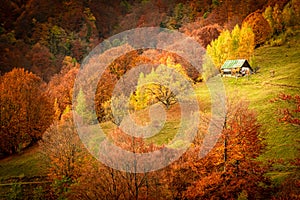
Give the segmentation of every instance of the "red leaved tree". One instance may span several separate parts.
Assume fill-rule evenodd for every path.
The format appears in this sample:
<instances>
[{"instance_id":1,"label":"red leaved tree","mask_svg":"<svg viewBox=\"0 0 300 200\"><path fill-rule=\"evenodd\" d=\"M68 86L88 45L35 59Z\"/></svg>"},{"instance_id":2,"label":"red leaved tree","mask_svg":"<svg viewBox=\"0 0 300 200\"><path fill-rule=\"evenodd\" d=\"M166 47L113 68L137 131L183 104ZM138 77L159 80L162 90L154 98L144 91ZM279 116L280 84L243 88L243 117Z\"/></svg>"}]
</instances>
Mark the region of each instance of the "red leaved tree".
<instances>
[{"instance_id":1,"label":"red leaved tree","mask_svg":"<svg viewBox=\"0 0 300 200\"><path fill-rule=\"evenodd\" d=\"M230 104L226 118L222 134L214 148L203 158L198 158L200 146L202 144L197 143L181 158L181 162L173 164L170 171L173 177L170 183L175 198L199 199L209 199L213 198L220 199L235 199L242 195L246 195L250 199L258 198L262 189L260 184L266 181L264 177L265 168L256 159L260 154L263 148L261 140L259 136L259 130L260 126L257 121L255 113L248 109L248 104L244 101L239 101Z\"/></svg>"},{"instance_id":2,"label":"red leaved tree","mask_svg":"<svg viewBox=\"0 0 300 200\"><path fill-rule=\"evenodd\" d=\"M253 32L255 36L255 45L259 45L264 43L270 37L272 33L272 30L268 22L259 11L256 11L247 16L244 20L243 23L247 23L252 29Z\"/></svg>"},{"instance_id":3,"label":"red leaved tree","mask_svg":"<svg viewBox=\"0 0 300 200\"><path fill-rule=\"evenodd\" d=\"M1 114L0 145L0 150L5 154L13 154L26 147L32 145L41 139L42 135L52 122L53 112L52 105L48 97L44 92L45 86L41 79L35 75L26 71L23 69L13 69L12 71L5 74L0 78L0 110Z\"/></svg>"}]
</instances>

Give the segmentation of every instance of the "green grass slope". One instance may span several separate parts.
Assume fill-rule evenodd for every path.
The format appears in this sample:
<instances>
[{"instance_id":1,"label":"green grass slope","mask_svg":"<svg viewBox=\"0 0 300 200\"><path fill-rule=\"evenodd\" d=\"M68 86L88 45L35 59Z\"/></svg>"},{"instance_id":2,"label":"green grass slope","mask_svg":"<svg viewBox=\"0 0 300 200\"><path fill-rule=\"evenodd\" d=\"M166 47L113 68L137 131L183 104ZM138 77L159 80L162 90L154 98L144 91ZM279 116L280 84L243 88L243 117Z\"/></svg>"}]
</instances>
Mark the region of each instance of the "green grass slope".
<instances>
[{"instance_id":1,"label":"green grass slope","mask_svg":"<svg viewBox=\"0 0 300 200\"><path fill-rule=\"evenodd\" d=\"M261 157L262 160L275 159L282 159L286 161L295 158L297 152L296 149L297 145L296 140L300 140L299 127L289 124L278 122L280 108L287 106L282 102L271 103L270 100L277 98L279 94L284 93L295 95L296 94L300 94L300 45L299 43L300 35L299 31L296 36L292 38L285 45L278 47L263 46L255 51L256 62L260 69L258 73L251 76L249 79L245 78L236 79L232 78L223 78L224 83L228 96L240 96L249 100L250 102L250 107L257 111L259 121L262 125L262 129L265 133L264 137L266 138L267 150ZM270 74L271 69L275 71L274 77Z\"/></svg>"},{"instance_id":2,"label":"green grass slope","mask_svg":"<svg viewBox=\"0 0 300 200\"><path fill-rule=\"evenodd\" d=\"M14 155L10 157L0 160L0 184L2 180L8 179L13 177L20 178L26 177L41 176L46 175L45 171L45 167L41 154L38 153L38 146L34 146L24 152L19 154L20 155Z\"/></svg>"},{"instance_id":3,"label":"green grass slope","mask_svg":"<svg viewBox=\"0 0 300 200\"><path fill-rule=\"evenodd\" d=\"M265 46L259 48L255 50L256 65L252 67L260 66L260 70L255 74L251 75L249 78L245 77L240 78L224 77L222 79L226 92L227 98L242 98L248 100L250 104L250 107L256 111L258 115L258 120L262 126L263 136L266 140L267 147L265 153L259 158L264 161L282 159L284 162L295 158L297 151L297 143L296 141L300 139L300 127L294 125L278 122L280 109L290 105L286 104L288 103L282 102L271 103L270 100L275 99L279 94L284 93L295 95L300 93L300 32L297 32L296 36L292 37L285 45L277 47ZM205 109L209 112L208 90L203 82L196 87L196 92ZM273 77L269 71L274 70L275 73Z\"/></svg>"}]
</instances>

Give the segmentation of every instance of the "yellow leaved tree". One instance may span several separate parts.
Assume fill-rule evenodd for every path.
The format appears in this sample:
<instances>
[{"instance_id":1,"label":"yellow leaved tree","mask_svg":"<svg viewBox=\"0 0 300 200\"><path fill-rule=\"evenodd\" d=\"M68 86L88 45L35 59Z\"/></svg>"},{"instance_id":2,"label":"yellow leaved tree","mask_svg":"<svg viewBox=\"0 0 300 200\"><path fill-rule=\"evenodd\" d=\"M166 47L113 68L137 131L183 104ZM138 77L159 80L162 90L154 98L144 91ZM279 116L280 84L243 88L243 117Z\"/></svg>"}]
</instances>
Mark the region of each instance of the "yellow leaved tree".
<instances>
[{"instance_id":1,"label":"yellow leaved tree","mask_svg":"<svg viewBox=\"0 0 300 200\"><path fill-rule=\"evenodd\" d=\"M231 59L245 59L249 60L252 58L255 46L254 38L254 34L252 30L247 23L244 23L241 28L237 24L231 32L228 30L223 31L217 39L211 42L211 44L207 46L207 54L212 60L216 68L219 69L226 60Z\"/></svg>"}]
</instances>

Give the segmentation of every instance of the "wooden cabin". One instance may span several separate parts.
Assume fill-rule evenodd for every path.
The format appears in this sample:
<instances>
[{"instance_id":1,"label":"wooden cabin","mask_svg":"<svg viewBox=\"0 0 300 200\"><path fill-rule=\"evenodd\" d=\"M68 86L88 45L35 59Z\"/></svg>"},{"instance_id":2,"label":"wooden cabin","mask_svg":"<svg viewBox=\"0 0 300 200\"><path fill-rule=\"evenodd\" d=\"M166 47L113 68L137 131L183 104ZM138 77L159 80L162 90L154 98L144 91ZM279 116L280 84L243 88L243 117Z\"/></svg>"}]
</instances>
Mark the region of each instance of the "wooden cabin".
<instances>
[{"instance_id":1,"label":"wooden cabin","mask_svg":"<svg viewBox=\"0 0 300 200\"><path fill-rule=\"evenodd\" d=\"M250 65L246 59L240 59L236 60L228 60L222 65L220 69L221 71L221 76L239 77L240 76L251 75L249 74L253 73L253 70Z\"/></svg>"}]
</instances>

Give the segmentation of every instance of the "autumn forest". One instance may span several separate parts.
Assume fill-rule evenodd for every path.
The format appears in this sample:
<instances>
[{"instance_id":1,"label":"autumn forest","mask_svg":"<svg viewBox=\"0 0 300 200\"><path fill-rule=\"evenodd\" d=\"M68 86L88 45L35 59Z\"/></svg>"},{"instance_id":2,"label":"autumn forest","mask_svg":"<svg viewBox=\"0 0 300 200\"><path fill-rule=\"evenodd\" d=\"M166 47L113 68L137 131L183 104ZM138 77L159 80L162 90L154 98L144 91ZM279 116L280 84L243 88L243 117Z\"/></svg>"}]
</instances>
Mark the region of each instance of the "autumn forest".
<instances>
[{"instance_id":1,"label":"autumn forest","mask_svg":"<svg viewBox=\"0 0 300 200\"><path fill-rule=\"evenodd\" d=\"M240 199L300 199L300 63L300 0L188 0L111 0L0 0L0 199ZM228 67L223 63L244 63L248 66Z\"/></svg>"}]
</instances>

